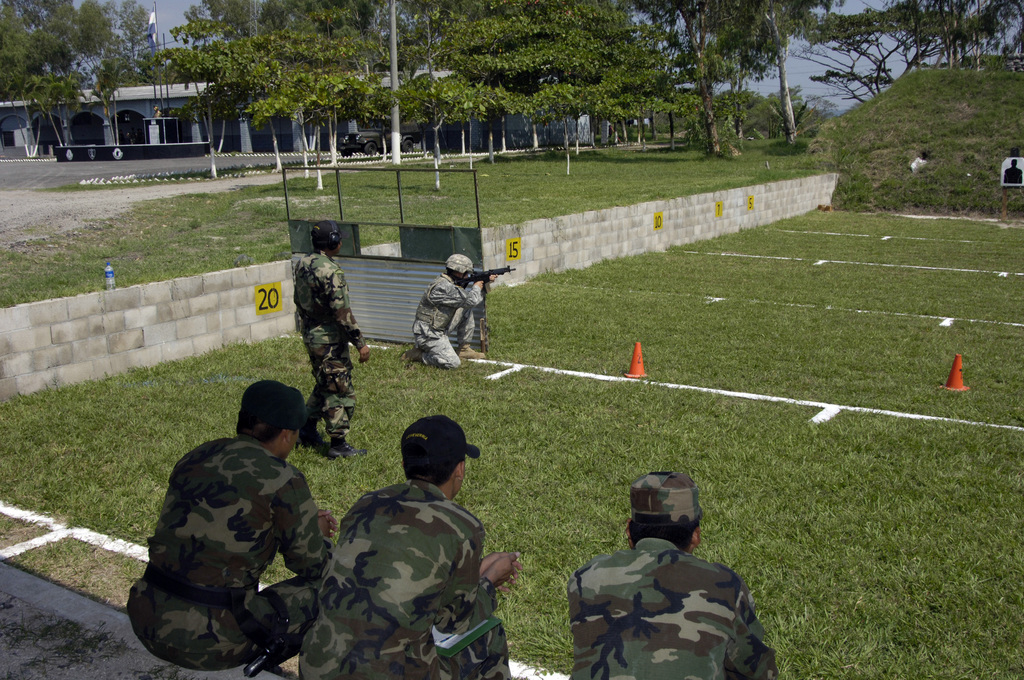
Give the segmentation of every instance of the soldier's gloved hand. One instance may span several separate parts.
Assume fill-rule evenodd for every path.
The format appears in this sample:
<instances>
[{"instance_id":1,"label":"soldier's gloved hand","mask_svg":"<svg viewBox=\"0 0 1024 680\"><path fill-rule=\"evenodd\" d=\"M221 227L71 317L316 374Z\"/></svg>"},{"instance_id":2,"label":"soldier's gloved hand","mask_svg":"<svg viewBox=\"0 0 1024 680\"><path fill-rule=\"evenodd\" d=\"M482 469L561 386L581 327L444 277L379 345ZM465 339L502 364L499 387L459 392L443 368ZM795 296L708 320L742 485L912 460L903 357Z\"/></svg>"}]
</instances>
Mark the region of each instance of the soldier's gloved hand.
<instances>
[{"instance_id":1,"label":"soldier's gloved hand","mask_svg":"<svg viewBox=\"0 0 1024 680\"><path fill-rule=\"evenodd\" d=\"M363 347L359 349L359 363L366 363L369 359L370 353L370 349L368 345L364 345Z\"/></svg>"}]
</instances>

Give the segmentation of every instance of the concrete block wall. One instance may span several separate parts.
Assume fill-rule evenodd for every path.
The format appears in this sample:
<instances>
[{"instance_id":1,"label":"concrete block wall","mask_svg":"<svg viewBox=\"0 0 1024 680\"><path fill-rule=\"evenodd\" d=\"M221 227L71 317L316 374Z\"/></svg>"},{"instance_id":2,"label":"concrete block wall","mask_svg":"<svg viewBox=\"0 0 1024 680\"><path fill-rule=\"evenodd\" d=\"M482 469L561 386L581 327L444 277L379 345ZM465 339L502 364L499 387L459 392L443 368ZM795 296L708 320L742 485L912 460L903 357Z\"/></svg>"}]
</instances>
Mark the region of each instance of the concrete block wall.
<instances>
[{"instance_id":1,"label":"concrete block wall","mask_svg":"<svg viewBox=\"0 0 1024 680\"><path fill-rule=\"evenodd\" d=\"M507 266L517 270L498 279L504 285L524 282L542 273L587 267L603 260L657 251L762 225L809 212L821 205L830 205L838 177L835 173L697 195L588 212L483 230L483 266L488 269ZM510 241L518 248L519 259L508 257Z\"/></svg>"},{"instance_id":2,"label":"concrete block wall","mask_svg":"<svg viewBox=\"0 0 1024 680\"><path fill-rule=\"evenodd\" d=\"M102 292L0 308L0 401L48 388L119 374L134 368L195 356L235 342L255 342L295 331L291 261L282 261ZM826 175L527 222L521 225L485 229L482 236L485 269L510 265L518 270L499 279L499 284L521 283L541 273L586 267L603 260L657 251L799 215L831 202L837 175ZM257 288L279 283L280 300L269 313L259 314ZM519 259L507 259L509 240L517 240ZM395 256L395 247L378 248L377 256Z\"/></svg>"},{"instance_id":3,"label":"concrete block wall","mask_svg":"<svg viewBox=\"0 0 1024 680\"><path fill-rule=\"evenodd\" d=\"M0 310L0 400L45 389L122 373L133 368L194 356L237 342L254 342L295 331L292 276L289 262L277 262L95 293L19 305ZM280 304L267 313L258 315L256 287L280 283Z\"/></svg>"}]
</instances>

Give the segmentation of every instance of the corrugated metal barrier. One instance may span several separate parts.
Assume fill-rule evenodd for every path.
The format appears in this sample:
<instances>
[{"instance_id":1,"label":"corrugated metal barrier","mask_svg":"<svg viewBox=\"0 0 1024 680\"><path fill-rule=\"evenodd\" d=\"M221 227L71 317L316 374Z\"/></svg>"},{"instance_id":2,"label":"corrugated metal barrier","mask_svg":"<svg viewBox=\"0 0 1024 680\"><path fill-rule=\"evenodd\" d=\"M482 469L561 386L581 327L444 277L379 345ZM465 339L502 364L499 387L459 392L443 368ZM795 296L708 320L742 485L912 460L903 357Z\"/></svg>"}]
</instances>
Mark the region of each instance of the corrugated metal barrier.
<instances>
[{"instance_id":1,"label":"corrugated metal barrier","mask_svg":"<svg viewBox=\"0 0 1024 680\"><path fill-rule=\"evenodd\" d=\"M339 257L335 258L344 271L354 315L365 337L372 339L402 343L413 343L412 326L419 301L427 287L444 269L443 263L364 257ZM478 348L485 346L486 330L481 339L481 321L486 315L486 297L484 302L473 310L477 320L473 343ZM457 339L452 335L453 346ZM298 260L298 256L293 256L293 262Z\"/></svg>"}]
</instances>

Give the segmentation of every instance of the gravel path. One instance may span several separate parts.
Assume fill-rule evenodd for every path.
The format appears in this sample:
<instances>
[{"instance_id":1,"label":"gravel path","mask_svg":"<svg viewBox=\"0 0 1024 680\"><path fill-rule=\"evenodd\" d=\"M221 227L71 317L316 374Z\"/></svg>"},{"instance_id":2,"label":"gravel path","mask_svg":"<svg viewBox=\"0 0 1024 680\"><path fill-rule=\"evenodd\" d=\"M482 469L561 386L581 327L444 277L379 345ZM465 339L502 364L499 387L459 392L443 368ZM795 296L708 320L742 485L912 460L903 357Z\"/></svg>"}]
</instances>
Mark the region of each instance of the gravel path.
<instances>
[{"instance_id":1,"label":"gravel path","mask_svg":"<svg viewBox=\"0 0 1024 680\"><path fill-rule=\"evenodd\" d=\"M0 247L7 249L20 242L43 238L81 229L93 221L109 219L127 211L135 202L193 193L210 193L234 190L248 186L281 183L280 174L268 173L238 178L168 183L149 183L118 188L90 191L66 192L17 190L0 192Z\"/></svg>"}]
</instances>

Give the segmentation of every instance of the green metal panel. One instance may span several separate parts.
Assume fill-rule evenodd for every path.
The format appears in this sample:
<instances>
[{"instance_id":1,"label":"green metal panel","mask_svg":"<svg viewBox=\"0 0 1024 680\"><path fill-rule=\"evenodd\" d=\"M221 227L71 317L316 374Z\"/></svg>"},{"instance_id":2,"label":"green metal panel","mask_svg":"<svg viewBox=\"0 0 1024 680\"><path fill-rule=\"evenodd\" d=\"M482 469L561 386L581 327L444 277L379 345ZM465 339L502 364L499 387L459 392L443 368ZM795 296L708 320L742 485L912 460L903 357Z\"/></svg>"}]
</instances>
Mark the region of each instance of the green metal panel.
<instances>
[{"instance_id":1,"label":"green metal panel","mask_svg":"<svg viewBox=\"0 0 1024 680\"><path fill-rule=\"evenodd\" d=\"M311 253L313 249L310 233L311 227L316 223L306 220L289 220L288 224L292 253ZM338 223L343 229L348 228L351 233L351 237L342 240L339 256L354 256L360 253L359 225L352 223Z\"/></svg>"},{"instance_id":2,"label":"green metal panel","mask_svg":"<svg viewBox=\"0 0 1024 680\"><path fill-rule=\"evenodd\" d=\"M475 228L419 226L401 226L399 229L401 253L402 258L429 261L443 262L453 253L465 254L477 265L482 264L482 240L480 230Z\"/></svg>"},{"instance_id":3,"label":"green metal panel","mask_svg":"<svg viewBox=\"0 0 1024 680\"><path fill-rule=\"evenodd\" d=\"M482 234L481 230L476 228L456 227L452 227L454 246L454 252L466 255L471 259L476 266L483 267L482 252Z\"/></svg>"},{"instance_id":4,"label":"green metal panel","mask_svg":"<svg viewBox=\"0 0 1024 680\"><path fill-rule=\"evenodd\" d=\"M309 253L313 251L310 232L313 223L305 220L288 220L288 226L292 253Z\"/></svg>"}]
</instances>

